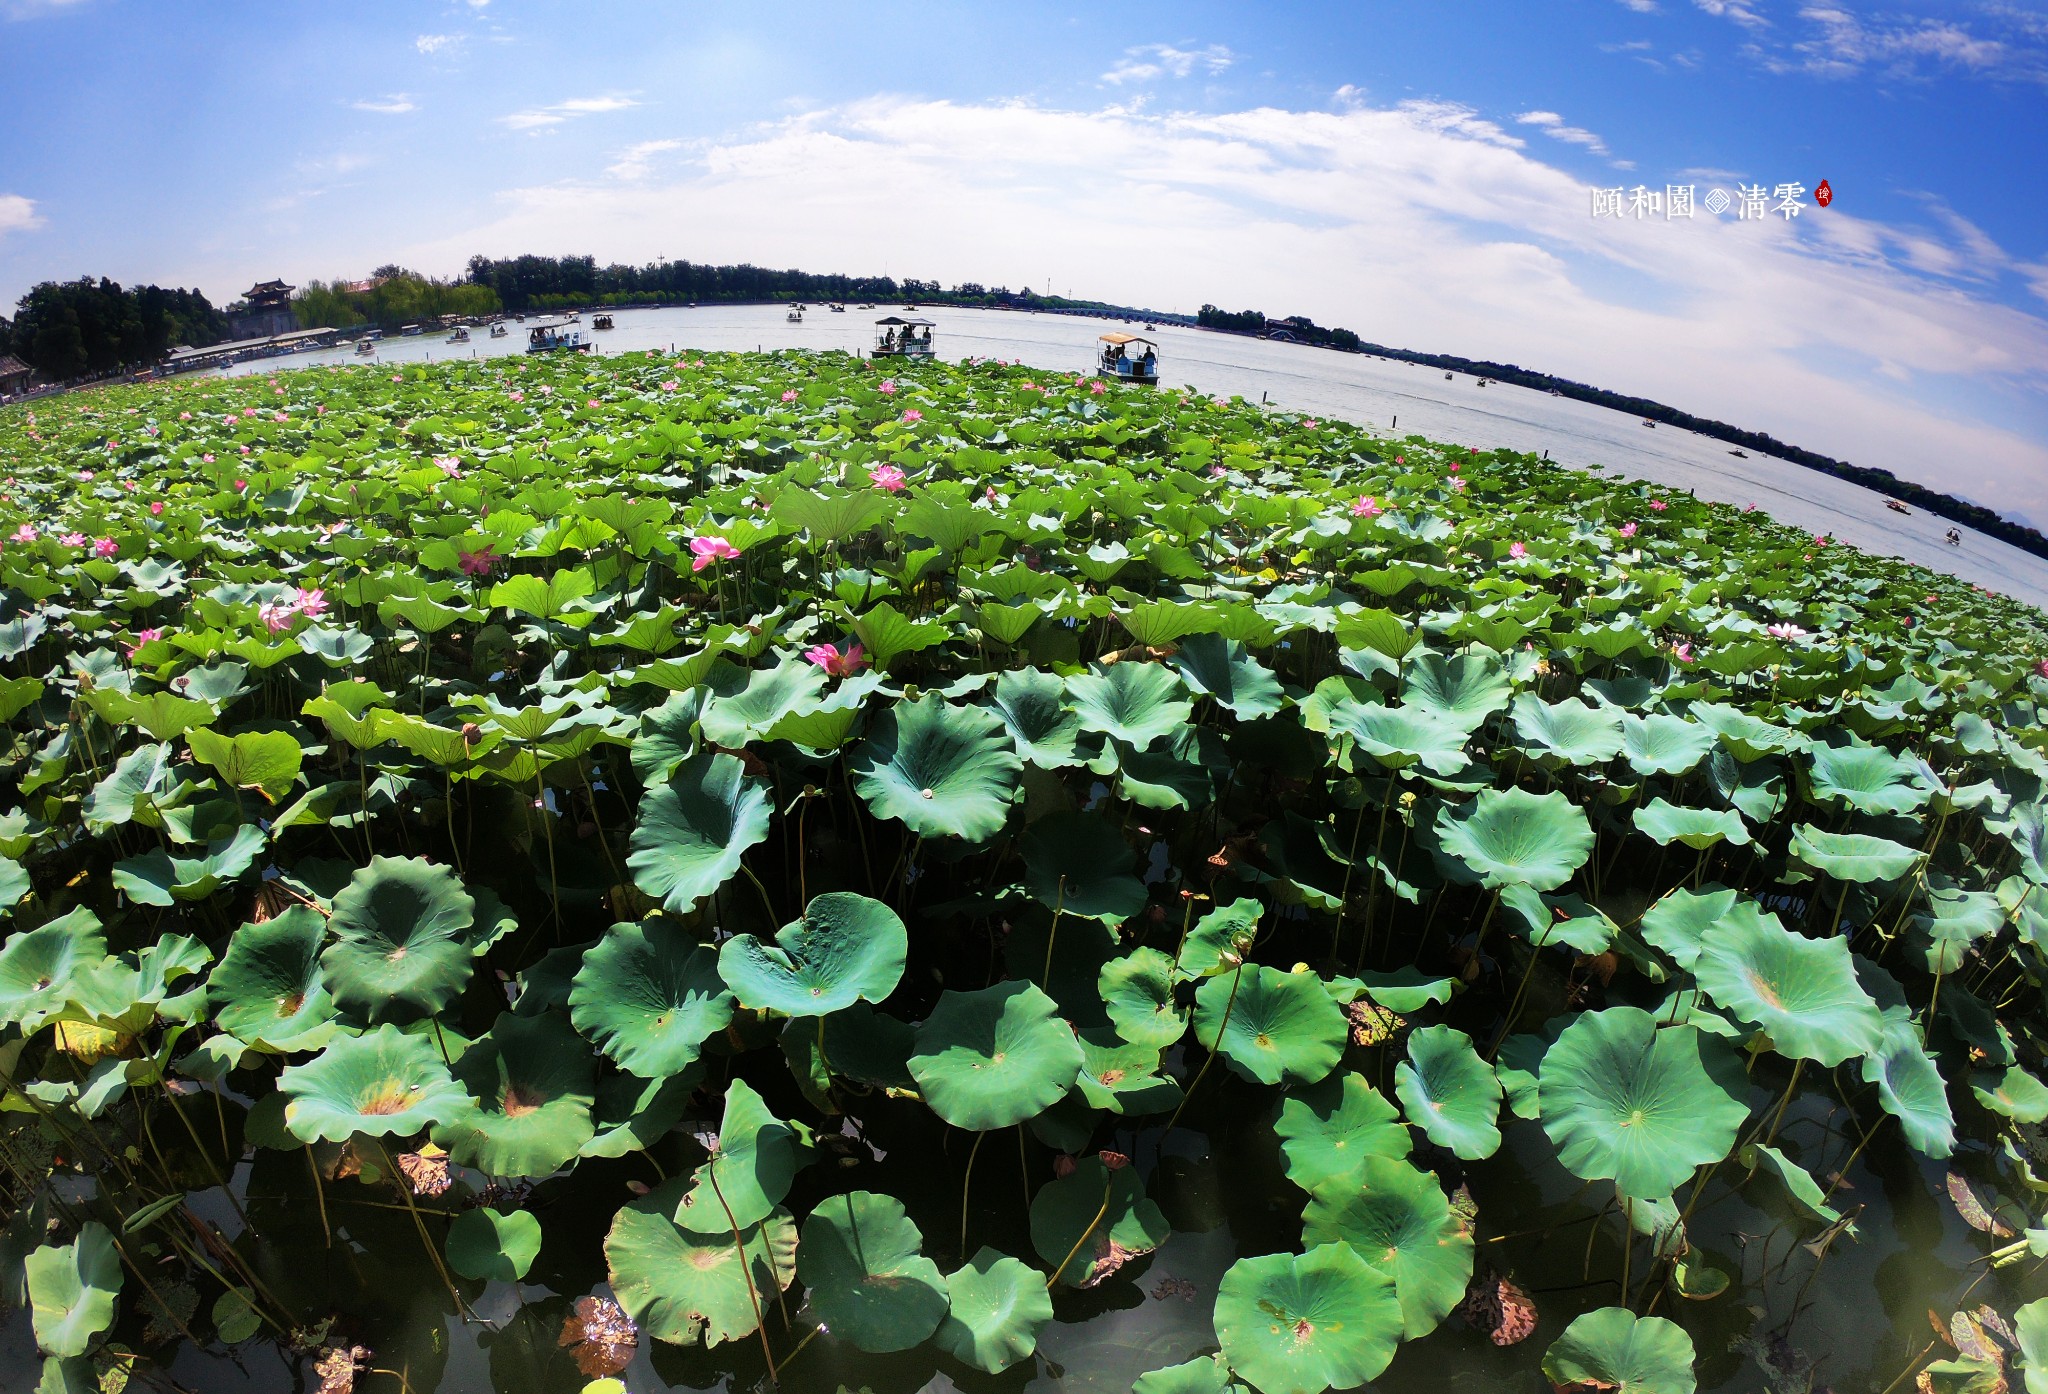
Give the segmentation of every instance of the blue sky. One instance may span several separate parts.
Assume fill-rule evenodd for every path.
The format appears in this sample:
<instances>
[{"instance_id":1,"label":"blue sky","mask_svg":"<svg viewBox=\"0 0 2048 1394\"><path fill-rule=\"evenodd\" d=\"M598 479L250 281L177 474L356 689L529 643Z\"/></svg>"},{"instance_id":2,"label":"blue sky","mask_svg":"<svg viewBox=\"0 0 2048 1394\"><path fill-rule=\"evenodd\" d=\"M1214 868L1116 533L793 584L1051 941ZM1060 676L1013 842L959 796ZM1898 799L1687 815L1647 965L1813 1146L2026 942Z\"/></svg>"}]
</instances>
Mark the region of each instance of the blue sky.
<instances>
[{"instance_id":1,"label":"blue sky","mask_svg":"<svg viewBox=\"0 0 2048 1394\"><path fill-rule=\"evenodd\" d=\"M685 257L999 282L1189 309L1205 300L1348 325L1381 342L1514 360L1632 391L1935 482L2048 523L2048 22L2043 0L1876 8L1857 0L1561 0L1540 4L1095 5L539 3L535 1L167 6L131 0L0 0L0 306L37 280L89 273L198 286L222 301L258 278L358 276L386 260L453 275L470 252L587 251L609 260ZM1788 221L1593 219L1592 187L1815 183L1826 177L1837 201Z\"/></svg>"}]
</instances>

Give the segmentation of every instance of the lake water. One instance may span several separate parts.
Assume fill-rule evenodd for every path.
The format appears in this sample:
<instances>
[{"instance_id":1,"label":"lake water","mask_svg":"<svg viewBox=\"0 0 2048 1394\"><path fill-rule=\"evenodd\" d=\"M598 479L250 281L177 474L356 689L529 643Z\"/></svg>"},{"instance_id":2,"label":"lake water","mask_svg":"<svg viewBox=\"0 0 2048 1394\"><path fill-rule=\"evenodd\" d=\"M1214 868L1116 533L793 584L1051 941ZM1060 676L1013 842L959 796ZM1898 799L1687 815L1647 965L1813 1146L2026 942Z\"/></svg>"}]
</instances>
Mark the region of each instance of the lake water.
<instances>
[{"instance_id":1,"label":"lake water","mask_svg":"<svg viewBox=\"0 0 2048 1394\"><path fill-rule=\"evenodd\" d=\"M1373 429L1470 446L1542 453L1565 465L1616 472L1737 505L1752 503L1779 522L1830 535L1868 552L1894 555L2048 609L2048 561L1965 527L1961 548L1944 543L1949 521L1922 511L1896 515L1872 491L1773 456L1734 457L1726 443L1671 426L1644 428L1636 418L1575 400L1497 382L1481 388L1473 376L1383 359L1167 325L1157 331L1165 383L1350 421ZM612 332L584 332L601 353L680 349L801 349L864 352L872 343L873 319L898 307L835 314L814 306L800 323L788 323L783 307L758 305L618 311ZM1099 318L937 307L918 312L936 322L934 345L943 358L998 358L1077 375L1091 370L1096 335L1123 323ZM383 340L374 362L397 363L523 353L525 332L516 322L507 338L451 345L445 335ZM234 373L261 373L314 363L363 362L347 348L235 365ZM1827 453L1828 441L1804 441L1804 445Z\"/></svg>"}]
</instances>

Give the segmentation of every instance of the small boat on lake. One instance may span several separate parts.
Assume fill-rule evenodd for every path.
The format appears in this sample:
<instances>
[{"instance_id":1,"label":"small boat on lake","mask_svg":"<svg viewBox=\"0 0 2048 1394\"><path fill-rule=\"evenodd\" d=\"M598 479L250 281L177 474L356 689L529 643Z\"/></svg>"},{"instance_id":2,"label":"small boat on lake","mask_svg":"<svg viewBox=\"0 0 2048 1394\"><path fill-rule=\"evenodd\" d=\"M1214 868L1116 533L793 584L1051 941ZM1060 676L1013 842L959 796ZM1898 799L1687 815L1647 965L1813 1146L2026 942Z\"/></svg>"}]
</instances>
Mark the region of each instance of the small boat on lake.
<instances>
[{"instance_id":1,"label":"small boat on lake","mask_svg":"<svg viewBox=\"0 0 2048 1394\"><path fill-rule=\"evenodd\" d=\"M366 337L356 342L354 350L358 356L370 356L376 353L376 344L373 339Z\"/></svg>"},{"instance_id":2,"label":"small boat on lake","mask_svg":"<svg viewBox=\"0 0 2048 1394\"><path fill-rule=\"evenodd\" d=\"M1743 458L1748 458L1746 452L1738 449L1731 449L1728 453L1732 456Z\"/></svg>"},{"instance_id":3,"label":"small boat on lake","mask_svg":"<svg viewBox=\"0 0 2048 1394\"><path fill-rule=\"evenodd\" d=\"M449 343L454 344L465 344L471 342L471 336L466 326L458 326L450 336Z\"/></svg>"},{"instance_id":4,"label":"small boat on lake","mask_svg":"<svg viewBox=\"0 0 2048 1394\"><path fill-rule=\"evenodd\" d=\"M1099 370L1104 376L1136 384L1155 384L1159 381L1157 345L1150 340L1134 335L1119 332L1100 335L1099 341L1103 346L1100 353Z\"/></svg>"},{"instance_id":5,"label":"small boat on lake","mask_svg":"<svg viewBox=\"0 0 2048 1394\"><path fill-rule=\"evenodd\" d=\"M509 331L506 325L501 321L491 324L489 331L489 337L494 338L508 337Z\"/></svg>"},{"instance_id":6,"label":"small boat on lake","mask_svg":"<svg viewBox=\"0 0 2048 1394\"><path fill-rule=\"evenodd\" d=\"M402 337L413 337L422 335L423 331L422 326L416 323L402 326L400 332Z\"/></svg>"},{"instance_id":7,"label":"small boat on lake","mask_svg":"<svg viewBox=\"0 0 2048 1394\"><path fill-rule=\"evenodd\" d=\"M801 306L792 308L788 311L785 318L787 322L796 323L801 323L803 319L803 310Z\"/></svg>"},{"instance_id":8,"label":"small boat on lake","mask_svg":"<svg viewBox=\"0 0 2048 1394\"><path fill-rule=\"evenodd\" d=\"M846 306L842 303L833 302L828 305L829 312L834 313L846 313Z\"/></svg>"},{"instance_id":9,"label":"small boat on lake","mask_svg":"<svg viewBox=\"0 0 2048 1394\"><path fill-rule=\"evenodd\" d=\"M933 321L920 318L907 318L891 315L876 320L876 340L870 356L876 358L930 359L934 356L932 341Z\"/></svg>"},{"instance_id":10,"label":"small boat on lake","mask_svg":"<svg viewBox=\"0 0 2048 1394\"><path fill-rule=\"evenodd\" d=\"M613 316L608 313L595 315L591 326L594 331L607 331L614 328Z\"/></svg>"},{"instance_id":11,"label":"small boat on lake","mask_svg":"<svg viewBox=\"0 0 2048 1394\"><path fill-rule=\"evenodd\" d=\"M1454 380L1454 373L1446 371L1444 375L1446 380Z\"/></svg>"},{"instance_id":12,"label":"small boat on lake","mask_svg":"<svg viewBox=\"0 0 2048 1394\"><path fill-rule=\"evenodd\" d=\"M1152 333L1157 332L1157 328L1155 324L1147 322L1142 325L1143 330L1148 333Z\"/></svg>"},{"instance_id":13,"label":"small boat on lake","mask_svg":"<svg viewBox=\"0 0 2048 1394\"><path fill-rule=\"evenodd\" d=\"M1647 418L1643 418L1640 423L1642 426L1653 429L1656 428L1657 423Z\"/></svg>"},{"instance_id":14,"label":"small boat on lake","mask_svg":"<svg viewBox=\"0 0 2048 1394\"><path fill-rule=\"evenodd\" d=\"M530 328L526 353L558 351L587 352L593 346L585 341L579 330L571 330L568 326L577 322L575 318L539 321Z\"/></svg>"},{"instance_id":15,"label":"small boat on lake","mask_svg":"<svg viewBox=\"0 0 2048 1394\"><path fill-rule=\"evenodd\" d=\"M1902 501L1895 498L1885 497L1883 501L1886 508L1892 511L1902 514L1908 514L1912 512L1911 508Z\"/></svg>"}]
</instances>

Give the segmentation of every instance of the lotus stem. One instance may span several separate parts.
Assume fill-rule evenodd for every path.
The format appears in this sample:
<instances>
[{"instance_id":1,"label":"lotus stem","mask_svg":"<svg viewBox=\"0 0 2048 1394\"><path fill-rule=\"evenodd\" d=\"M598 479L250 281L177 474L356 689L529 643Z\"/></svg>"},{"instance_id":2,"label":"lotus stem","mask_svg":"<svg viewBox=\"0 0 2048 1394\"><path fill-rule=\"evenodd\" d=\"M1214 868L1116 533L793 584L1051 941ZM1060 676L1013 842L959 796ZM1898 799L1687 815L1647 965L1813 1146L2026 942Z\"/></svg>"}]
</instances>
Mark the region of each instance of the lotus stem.
<instances>
[{"instance_id":1,"label":"lotus stem","mask_svg":"<svg viewBox=\"0 0 2048 1394\"><path fill-rule=\"evenodd\" d=\"M1058 925L1063 909L1065 878L1063 871L1059 876L1054 915L1048 934L1048 941L1041 978L1043 986L1049 991L1051 980L1050 973Z\"/></svg>"},{"instance_id":2,"label":"lotus stem","mask_svg":"<svg viewBox=\"0 0 2048 1394\"><path fill-rule=\"evenodd\" d=\"M1048 1278L1045 1285L1048 1290L1058 1281L1065 1269L1105 1216L1114 1186L1114 1172L1108 1172L1106 1178L1102 1202L1095 1215L1058 1266Z\"/></svg>"},{"instance_id":3,"label":"lotus stem","mask_svg":"<svg viewBox=\"0 0 2048 1394\"><path fill-rule=\"evenodd\" d=\"M303 1148L316 1197L317 1206L321 1221L326 1248L331 1249L333 1245L332 1233L324 1195L324 1185L310 1144L304 1144Z\"/></svg>"},{"instance_id":4,"label":"lotus stem","mask_svg":"<svg viewBox=\"0 0 2048 1394\"><path fill-rule=\"evenodd\" d=\"M166 1100L188 1134L217 1186L221 1189L246 1230L254 1234L254 1230L243 1207L199 1136L166 1084L163 1088Z\"/></svg>"},{"instance_id":5,"label":"lotus stem","mask_svg":"<svg viewBox=\"0 0 2048 1394\"><path fill-rule=\"evenodd\" d=\"M1629 1304L1629 1283L1635 1235L1632 1216L1632 1198L1623 1196L1624 1229L1624 1249L1622 1263L1620 1297L1624 1304Z\"/></svg>"},{"instance_id":6,"label":"lotus stem","mask_svg":"<svg viewBox=\"0 0 2048 1394\"><path fill-rule=\"evenodd\" d=\"M1227 1000L1225 1011L1218 1025L1216 1047L1209 1050L1196 1074L1161 1134L1162 1139L1171 1132L1220 1050L1223 1033L1227 1030L1242 977L1244 963L1241 958L1234 973L1231 991Z\"/></svg>"},{"instance_id":7,"label":"lotus stem","mask_svg":"<svg viewBox=\"0 0 2048 1394\"><path fill-rule=\"evenodd\" d=\"M704 1174L711 1182L714 1193L726 1215L741 1263L742 1275L745 1281L756 1322L756 1329L771 1382L779 1385L779 1376L767 1336L759 1295L751 1270L751 1258L744 1245L733 1211L723 1195L717 1177L715 1165L707 1165Z\"/></svg>"},{"instance_id":8,"label":"lotus stem","mask_svg":"<svg viewBox=\"0 0 2048 1394\"><path fill-rule=\"evenodd\" d=\"M1512 1031L1543 946L1542 942L1532 941L1528 960L1509 1008L1496 1037L1486 1056L1489 1063L1493 1060L1501 1046Z\"/></svg>"},{"instance_id":9,"label":"lotus stem","mask_svg":"<svg viewBox=\"0 0 2048 1394\"><path fill-rule=\"evenodd\" d=\"M553 841L551 815L546 805L544 785L537 750L535 780L536 796L535 807L540 816L547 850L550 876L550 897L557 944L561 942L562 924L559 899L559 882Z\"/></svg>"},{"instance_id":10,"label":"lotus stem","mask_svg":"<svg viewBox=\"0 0 2048 1394\"><path fill-rule=\"evenodd\" d=\"M986 1132L977 1132L967 1160L962 1183L960 1240L958 1251L964 1262L968 1251L966 1246L968 1231L969 1201L972 1174L979 1149L986 1136Z\"/></svg>"},{"instance_id":11,"label":"lotus stem","mask_svg":"<svg viewBox=\"0 0 2048 1394\"><path fill-rule=\"evenodd\" d=\"M771 932L778 926L779 918L768 892L756 874L742 860L741 869L757 890L767 916L766 925Z\"/></svg>"},{"instance_id":12,"label":"lotus stem","mask_svg":"<svg viewBox=\"0 0 2048 1394\"><path fill-rule=\"evenodd\" d=\"M396 1165L382 1139L376 1143L385 1164L386 1174L399 1194L405 1207L410 1214L421 1242L456 1307L457 1312L468 1322L473 1315L460 1293L443 1261L439 1248L432 1242L419 1209L403 1179L403 1174Z\"/></svg>"},{"instance_id":13,"label":"lotus stem","mask_svg":"<svg viewBox=\"0 0 2048 1394\"><path fill-rule=\"evenodd\" d=\"M1794 1061L1794 1067L1764 1140L1764 1145L1768 1146L1774 1139L1792 1096L1796 1089L1802 1073L1805 1060L1801 1058Z\"/></svg>"}]
</instances>

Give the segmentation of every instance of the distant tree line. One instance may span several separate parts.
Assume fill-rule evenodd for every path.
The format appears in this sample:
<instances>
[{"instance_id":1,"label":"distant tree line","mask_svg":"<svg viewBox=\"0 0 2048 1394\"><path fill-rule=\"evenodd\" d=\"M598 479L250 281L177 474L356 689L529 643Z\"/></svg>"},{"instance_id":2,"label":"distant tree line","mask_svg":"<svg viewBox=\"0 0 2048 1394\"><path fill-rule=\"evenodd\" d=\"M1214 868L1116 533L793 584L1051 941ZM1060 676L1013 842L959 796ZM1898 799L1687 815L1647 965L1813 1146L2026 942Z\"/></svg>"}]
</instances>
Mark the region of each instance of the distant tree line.
<instances>
[{"instance_id":1,"label":"distant tree line","mask_svg":"<svg viewBox=\"0 0 2048 1394\"><path fill-rule=\"evenodd\" d=\"M293 311L300 327L351 327L369 324L388 329L450 315L469 317L499 313L506 306L492 288L467 281L442 281L393 265L379 267L362 290L351 288L364 283L311 281L293 296Z\"/></svg>"},{"instance_id":2,"label":"distant tree line","mask_svg":"<svg viewBox=\"0 0 2048 1394\"><path fill-rule=\"evenodd\" d=\"M1362 343L1356 332L1343 328L1325 329L1304 316L1291 316L1282 320L1271 320L1261 311L1228 312L1210 304L1203 304L1195 319L1198 326L1226 332L1256 334L1356 352Z\"/></svg>"},{"instance_id":3,"label":"distant tree line","mask_svg":"<svg viewBox=\"0 0 2048 1394\"><path fill-rule=\"evenodd\" d=\"M0 330L0 351L23 360L46 378L61 381L152 365L178 345L206 347L227 337L227 319L198 291L145 285L126 288L109 279L84 277L75 281L39 283L19 300L12 326Z\"/></svg>"}]
</instances>

